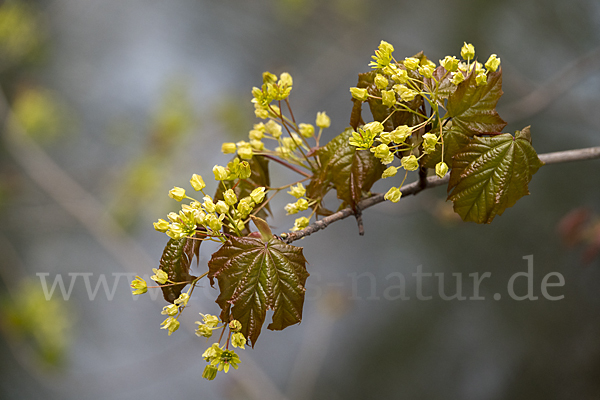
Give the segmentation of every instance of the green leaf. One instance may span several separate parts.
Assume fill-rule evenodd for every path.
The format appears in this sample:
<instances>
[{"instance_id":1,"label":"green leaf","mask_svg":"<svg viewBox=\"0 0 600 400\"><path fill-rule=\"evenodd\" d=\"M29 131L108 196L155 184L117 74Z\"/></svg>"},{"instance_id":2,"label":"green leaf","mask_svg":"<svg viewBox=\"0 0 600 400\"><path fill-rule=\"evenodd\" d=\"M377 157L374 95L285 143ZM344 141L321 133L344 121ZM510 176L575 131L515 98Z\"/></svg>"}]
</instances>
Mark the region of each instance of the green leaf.
<instances>
[{"instance_id":1,"label":"green leaf","mask_svg":"<svg viewBox=\"0 0 600 400\"><path fill-rule=\"evenodd\" d=\"M349 128L333 139L325 146L318 150L319 161L322 167L319 173L314 177L307 189L307 197L314 199L323 198L330 188L334 187L340 200L353 207L365 196L375 182L380 179L385 167L369 150L358 150L348 143L353 130Z\"/></svg>"},{"instance_id":2,"label":"green leaf","mask_svg":"<svg viewBox=\"0 0 600 400\"><path fill-rule=\"evenodd\" d=\"M190 265L193 259L194 255L199 259L199 252L201 241L187 238L180 239L170 239L167 244L164 250L159 264L159 268L167 273L169 280L175 282L187 282L197 278L189 274ZM164 299L168 302L173 303L179 296L186 284L166 286L161 287Z\"/></svg>"},{"instance_id":3,"label":"green leaf","mask_svg":"<svg viewBox=\"0 0 600 400\"><path fill-rule=\"evenodd\" d=\"M506 125L506 123L499 115L495 109L497 102L503 93L502 88L502 72L500 67L496 72L489 71L487 78L487 85L477 86L475 73L473 72L462 82L458 86L454 92L449 96L448 103L448 111L447 116L452 117L453 125L457 128L462 128L464 133L470 136L501 132Z\"/></svg>"},{"instance_id":4,"label":"green leaf","mask_svg":"<svg viewBox=\"0 0 600 400\"><path fill-rule=\"evenodd\" d=\"M469 145L465 146L460 153L454 156L448 191L452 190L447 199L454 201L454 210L461 216L464 221L473 221L479 223L491 223L496 215L501 215L507 208L511 207L523 196L529 194L528 185L533 175L543 164L538 157L530 142L529 127L520 132L518 131L515 137L508 133L492 137L474 137Z\"/></svg>"},{"instance_id":5,"label":"green leaf","mask_svg":"<svg viewBox=\"0 0 600 400\"><path fill-rule=\"evenodd\" d=\"M273 310L272 322L266 327L271 330L281 330L291 325L301 322L306 280L309 275L305 268L306 260L302 253L302 248L286 244L274 238L265 243L259 239L250 237L231 237L212 257L209 263L209 277L212 286L216 277L221 292L216 301L222 309L221 319L228 322L230 318L237 319L242 325L241 333L254 345L260 334L268 310Z\"/></svg>"}]
</instances>

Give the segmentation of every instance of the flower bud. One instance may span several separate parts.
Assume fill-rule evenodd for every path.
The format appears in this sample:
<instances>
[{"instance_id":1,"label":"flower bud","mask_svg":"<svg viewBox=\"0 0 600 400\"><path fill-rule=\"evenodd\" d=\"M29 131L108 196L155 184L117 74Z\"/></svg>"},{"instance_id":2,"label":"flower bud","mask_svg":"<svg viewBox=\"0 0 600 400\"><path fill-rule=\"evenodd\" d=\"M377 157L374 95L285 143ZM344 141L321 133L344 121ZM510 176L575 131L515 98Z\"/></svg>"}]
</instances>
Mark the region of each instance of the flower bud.
<instances>
[{"instance_id":1,"label":"flower bud","mask_svg":"<svg viewBox=\"0 0 600 400\"><path fill-rule=\"evenodd\" d=\"M232 205L233 205L237 202L237 198L235 193L232 189L228 189L224 194L224 199L227 204L231 206Z\"/></svg>"},{"instance_id":2,"label":"flower bud","mask_svg":"<svg viewBox=\"0 0 600 400\"><path fill-rule=\"evenodd\" d=\"M398 168L393 166L391 166L386 169L386 171L385 169L382 175L382 179L395 176L397 173Z\"/></svg>"},{"instance_id":3,"label":"flower bud","mask_svg":"<svg viewBox=\"0 0 600 400\"><path fill-rule=\"evenodd\" d=\"M229 328L233 331L238 331L242 328L242 324L237 320L231 320L229 324Z\"/></svg>"},{"instance_id":4,"label":"flower bud","mask_svg":"<svg viewBox=\"0 0 600 400\"><path fill-rule=\"evenodd\" d=\"M496 54L492 54L489 58L485 64L485 66L487 69L495 72L499 66L500 64L500 58L497 58Z\"/></svg>"},{"instance_id":5,"label":"flower bud","mask_svg":"<svg viewBox=\"0 0 600 400\"><path fill-rule=\"evenodd\" d=\"M455 73L454 71L451 81L454 85L458 85L459 84L465 80L465 78L462 72L460 71L456 71Z\"/></svg>"},{"instance_id":6,"label":"flower bud","mask_svg":"<svg viewBox=\"0 0 600 400\"><path fill-rule=\"evenodd\" d=\"M203 206L206 211L210 213L212 213L214 212L216 207L211 197L210 196L206 196L202 199L204 199Z\"/></svg>"},{"instance_id":7,"label":"flower bud","mask_svg":"<svg viewBox=\"0 0 600 400\"><path fill-rule=\"evenodd\" d=\"M392 186L384 196L384 199L392 202L395 203L399 201L402 195L401 191L397 188Z\"/></svg>"},{"instance_id":8,"label":"flower bud","mask_svg":"<svg viewBox=\"0 0 600 400\"><path fill-rule=\"evenodd\" d=\"M378 73L374 79L374 82L377 88L381 90L381 89L385 89L388 85L388 80L383 76L379 74Z\"/></svg>"},{"instance_id":9,"label":"flower bud","mask_svg":"<svg viewBox=\"0 0 600 400\"><path fill-rule=\"evenodd\" d=\"M418 169L419 167L419 163L417 159L414 155L408 155L410 156L406 156L401 159L402 167L408 171L413 171Z\"/></svg>"},{"instance_id":10,"label":"flower bud","mask_svg":"<svg viewBox=\"0 0 600 400\"><path fill-rule=\"evenodd\" d=\"M381 91L382 97L382 104L388 107L392 107L396 102L396 95L394 91L392 90L383 90Z\"/></svg>"},{"instance_id":11,"label":"flower bud","mask_svg":"<svg viewBox=\"0 0 600 400\"><path fill-rule=\"evenodd\" d=\"M265 196L265 187L259 187L255 189L249 195L251 198L256 204L260 204L263 200Z\"/></svg>"},{"instance_id":12,"label":"flower bud","mask_svg":"<svg viewBox=\"0 0 600 400\"><path fill-rule=\"evenodd\" d=\"M248 146L240 147L237 151L239 157L245 160L247 160L251 159L253 155L253 151L251 146L249 144Z\"/></svg>"},{"instance_id":13,"label":"flower bud","mask_svg":"<svg viewBox=\"0 0 600 400\"><path fill-rule=\"evenodd\" d=\"M300 123L299 126L299 130L300 134L304 137L309 138L314 136L315 129L313 125L312 124Z\"/></svg>"},{"instance_id":14,"label":"flower bud","mask_svg":"<svg viewBox=\"0 0 600 400\"><path fill-rule=\"evenodd\" d=\"M298 183L296 186L292 186L288 192L287 193L297 198L297 199L305 195L306 190L302 183Z\"/></svg>"},{"instance_id":15,"label":"flower bud","mask_svg":"<svg viewBox=\"0 0 600 400\"><path fill-rule=\"evenodd\" d=\"M487 75L484 73L486 72L482 72L476 75L476 85L478 86L482 86L487 84Z\"/></svg>"},{"instance_id":16,"label":"flower bud","mask_svg":"<svg viewBox=\"0 0 600 400\"><path fill-rule=\"evenodd\" d=\"M232 334L231 339L231 343L234 347L238 347L244 349L245 349L246 339L241 332L236 332Z\"/></svg>"},{"instance_id":17,"label":"flower bud","mask_svg":"<svg viewBox=\"0 0 600 400\"><path fill-rule=\"evenodd\" d=\"M243 161L239 164L238 177L241 179L246 179L250 177L252 173L252 171L250 165L247 161Z\"/></svg>"},{"instance_id":18,"label":"flower bud","mask_svg":"<svg viewBox=\"0 0 600 400\"><path fill-rule=\"evenodd\" d=\"M418 71L423 77L431 79L435 68L430 65L423 65L418 68Z\"/></svg>"},{"instance_id":19,"label":"flower bud","mask_svg":"<svg viewBox=\"0 0 600 400\"><path fill-rule=\"evenodd\" d=\"M440 65L442 65L446 70L450 72L454 72L458 69L458 65L459 61L455 56L447 56L442 60L440 60Z\"/></svg>"},{"instance_id":20,"label":"flower bud","mask_svg":"<svg viewBox=\"0 0 600 400\"><path fill-rule=\"evenodd\" d=\"M216 204L215 208L218 213L220 214L224 214L228 212L229 210L229 205L222 200L219 200Z\"/></svg>"},{"instance_id":21,"label":"flower bud","mask_svg":"<svg viewBox=\"0 0 600 400\"><path fill-rule=\"evenodd\" d=\"M296 203L288 203L284 208L288 216L289 215L296 214L298 211Z\"/></svg>"},{"instance_id":22,"label":"flower bud","mask_svg":"<svg viewBox=\"0 0 600 400\"><path fill-rule=\"evenodd\" d=\"M285 72L283 72L280 76L279 85L282 86L288 87L293 85L293 81L292 77L289 73Z\"/></svg>"},{"instance_id":23,"label":"flower bud","mask_svg":"<svg viewBox=\"0 0 600 400\"><path fill-rule=\"evenodd\" d=\"M215 379L218 371L217 367L212 365L207 365L204 370L202 374L202 378L204 378L210 381Z\"/></svg>"},{"instance_id":24,"label":"flower bud","mask_svg":"<svg viewBox=\"0 0 600 400\"><path fill-rule=\"evenodd\" d=\"M446 163L444 162L438 162L440 163L436 164L435 170L436 174L439 178L443 178L446 174L448 171L448 167Z\"/></svg>"},{"instance_id":25,"label":"flower bud","mask_svg":"<svg viewBox=\"0 0 600 400\"><path fill-rule=\"evenodd\" d=\"M181 201L185 196L185 191L183 188L177 187L175 187L169 191L169 196L177 201Z\"/></svg>"},{"instance_id":26,"label":"flower bud","mask_svg":"<svg viewBox=\"0 0 600 400\"><path fill-rule=\"evenodd\" d=\"M151 276L151 279L156 282L162 285L166 283L168 279L168 275L167 274L164 270L160 269L153 268L152 271L153 271L155 275Z\"/></svg>"},{"instance_id":27,"label":"flower bud","mask_svg":"<svg viewBox=\"0 0 600 400\"><path fill-rule=\"evenodd\" d=\"M368 98L368 93L366 88L351 87L350 90L352 97L360 101L366 101Z\"/></svg>"},{"instance_id":28,"label":"flower bud","mask_svg":"<svg viewBox=\"0 0 600 400\"><path fill-rule=\"evenodd\" d=\"M404 142L412 133L412 128L406 125L402 125L397 127L394 131L390 132L391 139L396 143L400 144Z\"/></svg>"},{"instance_id":29,"label":"flower bud","mask_svg":"<svg viewBox=\"0 0 600 400\"><path fill-rule=\"evenodd\" d=\"M279 138L282 134L282 126L276 122L272 120L271 120L265 124L265 132L269 134L275 138Z\"/></svg>"},{"instance_id":30,"label":"flower bud","mask_svg":"<svg viewBox=\"0 0 600 400\"><path fill-rule=\"evenodd\" d=\"M180 324L178 320L172 317L168 317L161 325L163 325L164 326L160 329L166 329L168 330L168 334L169 336L178 329Z\"/></svg>"},{"instance_id":31,"label":"flower bud","mask_svg":"<svg viewBox=\"0 0 600 400\"><path fill-rule=\"evenodd\" d=\"M221 150L223 154L232 154L236 152L236 147L235 143L229 142L225 142L227 143L223 143L222 146Z\"/></svg>"},{"instance_id":32,"label":"flower bud","mask_svg":"<svg viewBox=\"0 0 600 400\"><path fill-rule=\"evenodd\" d=\"M193 174L191 179L190 182L191 186L197 191L203 190L202 189L206 186L201 175Z\"/></svg>"},{"instance_id":33,"label":"flower bud","mask_svg":"<svg viewBox=\"0 0 600 400\"><path fill-rule=\"evenodd\" d=\"M303 211L307 209L308 209L308 201L305 199L303 198L299 198L295 204L297 211Z\"/></svg>"},{"instance_id":34,"label":"flower bud","mask_svg":"<svg viewBox=\"0 0 600 400\"><path fill-rule=\"evenodd\" d=\"M220 181L226 180L228 173L225 167L221 166L215 165L212 170L214 174L215 178L215 180Z\"/></svg>"},{"instance_id":35,"label":"flower bud","mask_svg":"<svg viewBox=\"0 0 600 400\"><path fill-rule=\"evenodd\" d=\"M407 57L406 59L405 57L404 63L405 67L409 70L414 70L418 68L419 64L419 59L412 57Z\"/></svg>"},{"instance_id":36,"label":"flower bud","mask_svg":"<svg viewBox=\"0 0 600 400\"><path fill-rule=\"evenodd\" d=\"M423 135L423 151L427 154L431 153L436 150L435 149L437 142L438 139L436 135L431 133L428 133Z\"/></svg>"},{"instance_id":37,"label":"flower bud","mask_svg":"<svg viewBox=\"0 0 600 400\"><path fill-rule=\"evenodd\" d=\"M381 144L376 147L370 149L371 153L372 152L376 158L383 158L389 155L390 153L389 147L385 144Z\"/></svg>"},{"instance_id":38,"label":"flower bud","mask_svg":"<svg viewBox=\"0 0 600 400\"><path fill-rule=\"evenodd\" d=\"M275 83L277 80L277 76L267 71L264 71L262 77L263 75L263 83L267 84L270 83Z\"/></svg>"},{"instance_id":39,"label":"flower bud","mask_svg":"<svg viewBox=\"0 0 600 400\"><path fill-rule=\"evenodd\" d=\"M297 218L294 223L294 227L290 230L295 231L302 230L308 226L310 221L309 220L307 217L299 217L301 218Z\"/></svg>"},{"instance_id":40,"label":"flower bud","mask_svg":"<svg viewBox=\"0 0 600 400\"><path fill-rule=\"evenodd\" d=\"M146 281L138 276L136 276L136 279L132 281L130 285L132 289L134 289L132 293L135 295L143 294L147 292L147 285Z\"/></svg>"},{"instance_id":41,"label":"flower bud","mask_svg":"<svg viewBox=\"0 0 600 400\"><path fill-rule=\"evenodd\" d=\"M330 118L326 114L325 112L318 112L317 114L316 121L316 125L320 128L327 128L330 126L331 122Z\"/></svg>"},{"instance_id":42,"label":"flower bud","mask_svg":"<svg viewBox=\"0 0 600 400\"><path fill-rule=\"evenodd\" d=\"M162 219L159 219L158 222L153 223L154 229L160 232L166 232L169 228L169 224L166 220Z\"/></svg>"},{"instance_id":43,"label":"flower bud","mask_svg":"<svg viewBox=\"0 0 600 400\"><path fill-rule=\"evenodd\" d=\"M408 82L408 75L407 71L403 69L399 69L396 74L392 75L392 79L398 84L404 84Z\"/></svg>"},{"instance_id":44,"label":"flower bud","mask_svg":"<svg viewBox=\"0 0 600 400\"><path fill-rule=\"evenodd\" d=\"M471 44L467 44L465 41L464 44L462 48L461 49L461 57L465 60L470 60L474 58L475 52L474 46Z\"/></svg>"}]
</instances>

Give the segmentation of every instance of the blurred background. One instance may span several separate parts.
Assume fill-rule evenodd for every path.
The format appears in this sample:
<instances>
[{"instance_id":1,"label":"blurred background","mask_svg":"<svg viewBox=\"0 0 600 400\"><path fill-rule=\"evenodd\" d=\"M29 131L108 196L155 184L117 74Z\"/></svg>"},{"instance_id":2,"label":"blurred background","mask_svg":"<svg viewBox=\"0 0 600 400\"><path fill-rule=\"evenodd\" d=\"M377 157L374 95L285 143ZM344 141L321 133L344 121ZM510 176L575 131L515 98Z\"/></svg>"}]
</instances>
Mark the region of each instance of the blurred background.
<instances>
[{"instance_id":1,"label":"blurred background","mask_svg":"<svg viewBox=\"0 0 600 400\"><path fill-rule=\"evenodd\" d=\"M481 60L495 52L502 60L505 94L497 107L510 132L532 124L533 145L541 153L600 145L600 3L593 0L407 1L317 0L170 0L45 0L0 2L0 399L138 399L199 397L209 399L341 399L393 398L418 399L600 399L600 258L593 256L594 242L600 246L593 215L600 213L600 160L543 167L531 181L531 193L488 226L458 223L440 187L395 204L381 204L364 212L365 237L358 237L356 222L349 218L297 243L310 262L303 322L282 332L264 331L255 348L240 352L241 368L209 382L200 377L205 364L201 355L210 343L193 335L199 312L217 314L216 289L199 287L174 336L160 329L163 300L158 292L134 298L128 285L133 275L150 276L168 239L151 225L177 206L166 194L174 185L187 187L191 173L209 175L213 165L229 159L220 153L221 142L243 140L255 122L250 89L261 84L261 72L290 72L294 79L291 101L297 121L313 123L317 111L326 111L333 121L324 138L329 140L348 126L351 106L349 91L382 39L394 44L396 59L424 51L433 61L459 52L464 40L473 43ZM461 274L463 295L473 296L472 273L491 273L479 289L484 300L444 300L438 293L438 278L424 278L424 292L432 300L417 300L414 274L420 266L425 273L442 273L447 295L456 293L455 274ZM507 283L515 273L527 271L529 254L533 256L533 293L539 300L516 301L508 296ZM563 222L562 235L583 224L586 235L569 236L575 247L565 246L558 227L566 214L583 206L590 211ZM551 296L565 296L554 302L541 295L541 280L549 273L561 273L566 284L548 289ZM285 232L294 222L281 209L288 200L283 195L271 221L274 231ZM45 299L42 282L49 288L60 275L69 300L63 300L58 283L50 300ZM295 177L272 164L271 174L274 187ZM197 273L203 273L213 248L203 246ZM400 273L406 280L407 301L399 298ZM527 293L527 279L516 279L516 293ZM373 188L384 192L391 182Z\"/></svg>"}]
</instances>

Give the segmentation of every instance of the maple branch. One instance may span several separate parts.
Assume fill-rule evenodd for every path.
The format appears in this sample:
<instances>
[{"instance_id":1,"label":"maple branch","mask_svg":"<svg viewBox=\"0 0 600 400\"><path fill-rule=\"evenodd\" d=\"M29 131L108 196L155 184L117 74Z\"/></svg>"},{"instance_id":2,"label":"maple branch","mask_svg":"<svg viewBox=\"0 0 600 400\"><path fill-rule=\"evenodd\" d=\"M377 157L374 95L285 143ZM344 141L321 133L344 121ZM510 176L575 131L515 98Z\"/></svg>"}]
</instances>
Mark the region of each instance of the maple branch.
<instances>
[{"instance_id":1,"label":"maple branch","mask_svg":"<svg viewBox=\"0 0 600 400\"><path fill-rule=\"evenodd\" d=\"M580 161L600 158L600 147L587 148L549 153L539 154L539 159L546 164L554 164L575 161ZM304 237L323 229L332 223L354 215L352 208L346 208L315 222L304 229L294 232L283 234L281 236L284 242L289 244ZM420 180L406 185L400 188L403 196L416 194L422 190L440 186L448 183L450 174L441 179L436 176L428 177L424 189ZM361 211L384 201L384 194L376 194L359 202L357 206Z\"/></svg>"}]
</instances>

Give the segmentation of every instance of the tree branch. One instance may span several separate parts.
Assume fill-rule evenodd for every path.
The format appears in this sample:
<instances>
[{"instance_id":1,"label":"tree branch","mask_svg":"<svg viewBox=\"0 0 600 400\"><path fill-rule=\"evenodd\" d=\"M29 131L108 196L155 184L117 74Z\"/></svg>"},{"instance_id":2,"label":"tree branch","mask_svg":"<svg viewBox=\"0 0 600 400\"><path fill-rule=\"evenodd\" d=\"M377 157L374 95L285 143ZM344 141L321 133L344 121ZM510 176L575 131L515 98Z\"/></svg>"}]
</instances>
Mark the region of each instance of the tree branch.
<instances>
[{"instance_id":1,"label":"tree branch","mask_svg":"<svg viewBox=\"0 0 600 400\"><path fill-rule=\"evenodd\" d=\"M552 164L576 161L580 161L600 158L600 147L591 147L582 149L540 154L539 159L546 164ZM346 218L355 214L351 208L346 208L315 222L304 229L294 232L283 234L281 236L285 243L289 244L304 237L314 233L325 228L332 223ZM418 181L403 186L400 190L404 196L416 194L422 190L443 185L448 183L450 174L441 179L436 176L428 177L426 187L421 189L422 182ZM376 194L359 202L357 205L361 211L384 201L384 194Z\"/></svg>"}]
</instances>

